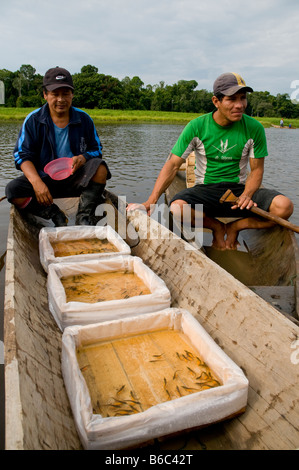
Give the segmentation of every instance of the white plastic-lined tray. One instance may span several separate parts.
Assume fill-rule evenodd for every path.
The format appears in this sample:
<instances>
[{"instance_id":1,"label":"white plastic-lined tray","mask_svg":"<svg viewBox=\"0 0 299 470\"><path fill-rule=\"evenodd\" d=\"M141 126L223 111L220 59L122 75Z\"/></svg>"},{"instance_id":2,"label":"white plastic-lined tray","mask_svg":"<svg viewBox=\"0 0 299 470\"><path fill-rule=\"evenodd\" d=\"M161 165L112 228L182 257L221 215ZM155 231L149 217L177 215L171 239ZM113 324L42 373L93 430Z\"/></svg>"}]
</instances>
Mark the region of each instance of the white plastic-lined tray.
<instances>
[{"instance_id":1,"label":"white plastic-lined tray","mask_svg":"<svg viewBox=\"0 0 299 470\"><path fill-rule=\"evenodd\" d=\"M152 439L190 429L211 424L243 412L247 403L248 381L239 367L224 353L192 315L186 310L169 308L158 312L128 317L124 319L85 326L76 326L65 328L62 339L62 372L79 436L85 449L115 450L135 447ZM180 330L219 379L221 385L162 402L149 407L145 410L129 415L105 417L94 412L90 390L83 375L90 365L80 368L77 353L79 348L101 342L112 342L121 338L152 333L163 329ZM142 380L148 381L149 377L144 369L142 360L132 365L129 357L123 354L121 369L126 370L129 389L134 386L134 380L140 376ZM118 401L122 404L124 384L117 390L111 386L110 403L102 403L103 399L100 394L96 399L101 406L110 405L117 406ZM108 385L104 380L106 364L97 371L99 381L103 380L105 389ZM157 367L166 367L164 363L157 360L157 362L151 361L153 369ZM138 403L138 390L131 394L135 399L131 404ZM111 375L116 374L117 367L109 369ZM118 386L125 383L121 376ZM162 376L167 374L166 369L162 369ZM115 358L122 358L116 353ZM152 372L151 379L156 376ZM172 380L167 375L167 381ZM90 374L97 373L91 370Z\"/></svg>"},{"instance_id":2,"label":"white plastic-lined tray","mask_svg":"<svg viewBox=\"0 0 299 470\"><path fill-rule=\"evenodd\" d=\"M45 271L48 272L48 266L52 263L66 263L86 261L96 259L109 258L118 254L121 255L128 255L132 252L129 246L111 226L70 226L68 227L59 227L55 228L51 227L45 227L40 230L39 239L39 243L40 261ZM115 252L104 252L84 254L79 254L68 256L55 256L54 250L52 244L54 242L63 242L74 241L84 239L92 239L97 237L100 241L105 239L113 245L117 251Z\"/></svg>"},{"instance_id":3,"label":"white plastic-lined tray","mask_svg":"<svg viewBox=\"0 0 299 470\"><path fill-rule=\"evenodd\" d=\"M79 263L53 263L48 266L48 278L47 283L49 308L57 323L61 330L70 325L83 325L111 320L124 318L129 315L136 315L156 311L170 307L171 299L170 292L164 281L160 278L148 267L143 262L139 257L134 257L130 255L118 255L113 257L87 261ZM123 299L102 301L91 303L76 301L67 302L66 292L61 280L62 277L84 274L116 272L122 270L134 273L143 281L146 287L150 290L150 294L135 296Z\"/></svg>"}]
</instances>

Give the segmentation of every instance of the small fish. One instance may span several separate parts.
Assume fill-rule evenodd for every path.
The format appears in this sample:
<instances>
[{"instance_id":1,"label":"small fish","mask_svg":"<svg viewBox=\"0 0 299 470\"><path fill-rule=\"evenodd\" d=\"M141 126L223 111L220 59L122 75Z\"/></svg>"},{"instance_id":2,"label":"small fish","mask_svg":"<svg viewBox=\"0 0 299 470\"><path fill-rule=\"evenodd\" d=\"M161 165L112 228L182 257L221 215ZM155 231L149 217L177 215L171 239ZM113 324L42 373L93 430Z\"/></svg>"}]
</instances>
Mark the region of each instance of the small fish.
<instances>
[{"instance_id":1,"label":"small fish","mask_svg":"<svg viewBox=\"0 0 299 470\"><path fill-rule=\"evenodd\" d=\"M124 404L126 404L126 401L118 400L114 399L115 401L114 405L115 404L117 404L121 406Z\"/></svg>"},{"instance_id":2,"label":"small fish","mask_svg":"<svg viewBox=\"0 0 299 470\"><path fill-rule=\"evenodd\" d=\"M124 384L123 387L122 385L118 391L117 389L117 396L119 394L124 390L125 386Z\"/></svg>"},{"instance_id":3,"label":"small fish","mask_svg":"<svg viewBox=\"0 0 299 470\"><path fill-rule=\"evenodd\" d=\"M198 385L200 385L200 390L204 390L209 389L214 387L210 385L207 385L206 383L202 383Z\"/></svg>"},{"instance_id":4,"label":"small fish","mask_svg":"<svg viewBox=\"0 0 299 470\"><path fill-rule=\"evenodd\" d=\"M205 386L206 385L213 387L220 386L220 382L217 380L215 379L213 380L214 379L210 380L207 382L205 382Z\"/></svg>"},{"instance_id":5,"label":"small fish","mask_svg":"<svg viewBox=\"0 0 299 470\"><path fill-rule=\"evenodd\" d=\"M210 377L209 376L205 371L202 371L200 375L195 378L198 380L206 380Z\"/></svg>"},{"instance_id":6,"label":"small fish","mask_svg":"<svg viewBox=\"0 0 299 470\"><path fill-rule=\"evenodd\" d=\"M176 389L179 395L179 396L183 396L182 395L178 386L177 385Z\"/></svg>"},{"instance_id":7,"label":"small fish","mask_svg":"<svg viewBox=\"0 0 299 470\"><path fill-rule=\"evenodd\" d=\"M116 412L115 415L116 416L120 416L129 415L131 414L130 410L120 410Z\"/></svg>"},{"instance_id":8,"label":"small fish","mask_svg":"<svg viewBox=\"0 0 299 470\"><path fill-rule=\"evenodd\" d=\"M137 398L133 391L131 389L130 394L130 395L133 399L134 400L138 399Z\"/></svg>"},{"instance_id":9,"label":"small fish","mask_svg":"<svg viewBox=\"0 0 299 470\"><path fill-rule=\"evenodd\" d=\"M127 402L128 404L133 403L134 404L141 405L141 402L139 401L129 399L128 401L127 399Z\"/></svg>"},{"instance_id":10,"label":"small fish","mask_svg":"<svg viewBox=\"0 0 299 470\"><path fill-rule=\"evenodd\" d=\"M192 358L193 360L194 356L191 352L190 352L186 350L185 351L188 357Z\"/></svg>"},{"instance_id":11,"label":"small fish","mask_svg":"<svg viewBox=\"0 0 299 470\"><path fill-rule=\"evenodd\" d=\"M198 365L202 365L203 363L201 359L197 356L196 355L196 359L198 363Z\"/></svg>"},{"instance_id":12,"label":"small fish","mask_svg":"<svg viewBox=\"0 0 299 470\"><path fill-rule=\"evenodd\" d=\"M187 366L187 368L192 374L193 375L195 376L196 374L194 370Z\"/></svg>"},{"instance_id":13,"label":"small fish","mask_svg":"<svg viewBox=\"0 0 299 470\"><path fill-rule=\"evenodd\" d=\"M191 392L192 391L199 391L195 388L187 387L186 386L182 386L182 388L183 388L187 391Z\"/></svg>"},{"instance_id":14,"label":"small fish","mask_svg":"<svg viewBox=\"0 0 299 470\"><path fill-rule=\"evenodd\" d=\"M129 405L131 409L135 412L139 412L139 410L133 406L131 405Z\"/></svg>"},{"instance_id":15,"label":"small fish","mask_svg":"<svg viewBox=\"0 0 299 470\"><path fill-rule=\"evenodd\" d=\"M120 403L118 404L110 404L109 407L115 408L119 408L124 404Z\"/></svg>"}]
</instances>

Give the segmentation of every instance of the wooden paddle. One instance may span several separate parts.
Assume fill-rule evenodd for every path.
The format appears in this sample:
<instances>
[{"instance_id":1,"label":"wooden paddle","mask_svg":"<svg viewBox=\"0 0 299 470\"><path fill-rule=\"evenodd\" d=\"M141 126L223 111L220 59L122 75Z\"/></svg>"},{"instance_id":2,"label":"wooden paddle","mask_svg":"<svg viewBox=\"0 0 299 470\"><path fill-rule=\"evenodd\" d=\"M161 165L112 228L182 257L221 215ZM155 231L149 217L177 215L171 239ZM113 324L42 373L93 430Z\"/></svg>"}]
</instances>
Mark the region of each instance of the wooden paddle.
<instances>
[{"instance_id":1,"label":"wooden paddle","mask_svg":"<svg viewBox=\"0 0 299 470\"><path fill-rule=\"evenodd\" d=\"M291 230L297 233L299 233L299 226L297 226L280 217L274 215L257 207L254 206L249 210L256 214L273 222ZM235 205L238 201L238 197L237 197L233 194L231 190L227 190L224 194L220 199L220 203L229 202L233 205Z\"/></svg>"}]
</instances>

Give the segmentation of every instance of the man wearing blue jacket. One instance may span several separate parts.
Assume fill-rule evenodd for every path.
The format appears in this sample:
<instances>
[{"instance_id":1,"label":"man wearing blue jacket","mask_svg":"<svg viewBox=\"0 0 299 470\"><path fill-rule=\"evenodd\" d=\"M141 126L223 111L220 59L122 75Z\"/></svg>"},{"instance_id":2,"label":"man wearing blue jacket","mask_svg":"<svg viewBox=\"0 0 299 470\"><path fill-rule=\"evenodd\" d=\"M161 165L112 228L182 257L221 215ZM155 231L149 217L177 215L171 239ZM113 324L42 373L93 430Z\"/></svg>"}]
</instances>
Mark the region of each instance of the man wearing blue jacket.
<instances>
[{"instance_id":1,"label":"man wearing blue jacket","mask_svg":"<svg viewBox=\"0 0 299 470\"><path fill-rule=\"evenodd\" d=\"M16 168L22 171L23 175L9 182L6 188L6 196L9 201L25 213L30 213L53 221L55 226L62 226L67 225L67 219L64 213L53 202L53 198L73 197L80 196L78 211L76 217L76 225L94 225L95 210L100 201L106 182L111 176L108 166L102 158L102 146L93 122L88 114L72 106L74 87L71 75L65 68L56 67L48 70L43 78L43 90L46 104L28 115L25 120L19 134L14 153ZM46 164L60 157L67 157L72 158L72 174L66 179L60 181L54 180L43 171Z\"/></svg>"}]
</instances>

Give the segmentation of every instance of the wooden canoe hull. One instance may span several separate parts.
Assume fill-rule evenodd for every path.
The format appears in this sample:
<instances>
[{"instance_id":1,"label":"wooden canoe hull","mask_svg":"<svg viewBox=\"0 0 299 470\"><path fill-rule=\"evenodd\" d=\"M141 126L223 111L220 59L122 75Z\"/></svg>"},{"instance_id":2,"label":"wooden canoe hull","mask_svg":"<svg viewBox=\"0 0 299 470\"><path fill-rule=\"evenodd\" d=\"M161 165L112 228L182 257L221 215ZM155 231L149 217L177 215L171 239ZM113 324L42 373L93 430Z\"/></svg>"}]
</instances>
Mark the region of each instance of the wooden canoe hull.
<instances>
[{"instance_id":1,"label":"wooden canoe hull","mask_svg":"<svg viewBox=\"0 0 299 470\"><path fill-rule=\"evenodd\" d=\"M130 221L139 233L140 243L132 249L132 254L141 257L147 265L165 281L172 294L172 305L188 309L233 361L240 366L249 380L250 387L247 408L244 414L224 422L161 442L160 449L180 449L183 441L187 443L185 449L296 449L299 445L298 420L299 416L298 389L299 382L298 349L299 328L199 251L190 249L189 245L143 213L137 211L129 215ZM48 309L46 283L46 275L39 261L38 244L38 230L21 218L18 212L12 207L9 229L7 251L4 330L5 342L6 449L19 449L72 450L81 448L61 373L61 333Z\"/></svg>"},{"instance_id":2,"label":"wooden canoe hull","mask_svg":"<svg viewBox=\"0 0 299 470\"><path fill-rule=\"evenodd\" d=\"M294 127L285 126L275 125L271 124L271 127L275 128L284 129L290 129L288 130L297 129Z\"/></svg>"}]
</instances>

